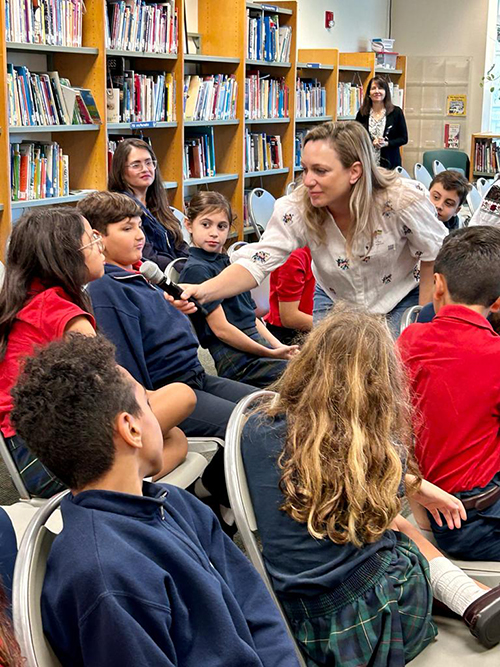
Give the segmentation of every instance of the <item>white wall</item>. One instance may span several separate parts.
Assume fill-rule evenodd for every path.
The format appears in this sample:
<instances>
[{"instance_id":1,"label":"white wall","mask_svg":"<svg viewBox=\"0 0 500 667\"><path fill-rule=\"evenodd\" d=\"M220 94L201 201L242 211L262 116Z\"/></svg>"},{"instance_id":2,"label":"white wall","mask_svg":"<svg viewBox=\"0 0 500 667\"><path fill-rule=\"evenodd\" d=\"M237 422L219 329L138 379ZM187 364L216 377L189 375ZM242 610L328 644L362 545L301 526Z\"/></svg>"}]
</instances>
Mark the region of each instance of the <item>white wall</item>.
<instances>
[{"instance_id":1,"label":"white wall","mask_svg":"<svg viewBox=\"0 0 500 667\"><path fill-rule=\"evenodd\" d=\"M343 52L364 51L368 50L369 40L374 37L387 37L388 23L388 0L298 0L298 48L336 48ZM334 11L335 23L334 28L329 30L325 29L325 11Z\"/></svg>"}]
</instances>

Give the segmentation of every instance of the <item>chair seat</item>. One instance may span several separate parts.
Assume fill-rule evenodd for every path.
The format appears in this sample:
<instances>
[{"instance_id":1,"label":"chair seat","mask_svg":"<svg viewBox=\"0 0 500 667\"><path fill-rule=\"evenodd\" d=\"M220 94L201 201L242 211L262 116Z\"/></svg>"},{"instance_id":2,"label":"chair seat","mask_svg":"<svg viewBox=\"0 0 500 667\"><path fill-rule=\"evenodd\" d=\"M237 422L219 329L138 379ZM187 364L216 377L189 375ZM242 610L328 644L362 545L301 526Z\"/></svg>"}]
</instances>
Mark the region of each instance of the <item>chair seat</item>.
<instances>
[{"instance_id":1,"label":"chair seat","mask_svg":"<svg viewBox=\"0 0 500 667\"><path fill-rule=\"evenodd\" d=\"M27 502L18 502L8 506L3 506L13 525L16 535L17 544L19 545L26 529L31 520L40 508ZM51 516L47 524L51 531L58 534L62 529L62 517L58 509Z\"/></svg>"}]
</instances>

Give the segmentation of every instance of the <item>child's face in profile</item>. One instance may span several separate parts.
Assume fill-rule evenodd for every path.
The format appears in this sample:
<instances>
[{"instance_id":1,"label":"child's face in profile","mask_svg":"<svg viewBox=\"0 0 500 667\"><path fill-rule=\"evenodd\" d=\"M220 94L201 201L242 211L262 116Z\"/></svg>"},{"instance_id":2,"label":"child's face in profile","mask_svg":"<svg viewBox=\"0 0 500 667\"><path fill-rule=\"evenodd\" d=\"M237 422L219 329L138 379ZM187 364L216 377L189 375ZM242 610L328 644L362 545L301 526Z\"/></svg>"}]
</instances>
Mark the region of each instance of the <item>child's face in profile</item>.
<instances>
[{"instance_id":1,"label":"child's face in profile","mask_svg":"<svg viewBox=\"0 0 500 667\"><path fill-rule=\"evenodd\" d=\"M455 215L461 208L459 195L457 194L456 190L447 190L443 188L442 184L438 182L433 185L430 190L430 197L432 202L436 209L438 218L442 222L446 222Z\"/></svg>"},{"instance_id":2,"label":"child's face in profile","mask_svg":"<svg viewBox=\"0 0 500 667\"><path fill-rule=\"evenodd\" d=\"M191 234L193 245L211 253L220 253L227 239L230 227L230 224L226 213L220 209L208 212L203 212L191 222L186 221L186 227Z\"/></svg>"}]
</instances>

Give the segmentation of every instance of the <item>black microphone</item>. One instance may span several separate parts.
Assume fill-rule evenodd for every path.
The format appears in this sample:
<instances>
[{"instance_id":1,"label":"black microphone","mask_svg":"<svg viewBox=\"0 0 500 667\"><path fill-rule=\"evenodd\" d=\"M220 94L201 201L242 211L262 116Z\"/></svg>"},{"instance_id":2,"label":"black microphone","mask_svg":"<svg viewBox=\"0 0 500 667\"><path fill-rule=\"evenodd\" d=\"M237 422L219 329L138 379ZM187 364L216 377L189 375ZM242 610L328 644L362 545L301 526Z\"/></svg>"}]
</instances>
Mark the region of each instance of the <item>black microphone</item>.
<instances>
[{"instance_id":1,"label":"black microphone","mask_svg":"<svg viewBox=\"0 0 500 667\"><path fill-rule=\"evenodd\" d=\"M181 300L181 295L183 291L181 287L169 279L153 261L146 261L140 265L140 273L146 277L149 281L173 297L177 300ZM195 305L200 313L205 317L209 316L207 310L193 297L189 297L187 300Z\"/></svg>"}]
</instances>

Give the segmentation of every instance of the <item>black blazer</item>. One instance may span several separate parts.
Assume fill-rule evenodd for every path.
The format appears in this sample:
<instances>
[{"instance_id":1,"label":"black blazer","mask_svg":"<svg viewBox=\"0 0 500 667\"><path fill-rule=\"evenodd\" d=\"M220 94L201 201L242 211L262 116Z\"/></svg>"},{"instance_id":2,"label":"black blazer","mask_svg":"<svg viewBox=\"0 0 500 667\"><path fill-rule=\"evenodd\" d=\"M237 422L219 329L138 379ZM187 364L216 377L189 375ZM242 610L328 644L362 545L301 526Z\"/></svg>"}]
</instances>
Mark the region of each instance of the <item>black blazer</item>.
<instances>
[{"instance_id":1,"label":"black blazer","mask_svg":"<svg viewBox=\"0 0 500 667\"><path fill-rule=\"evenodd\" d=\"M384 136L388 141L388 146L381 149L380 154L380 166L391 169L401 165L400 147L408 143L408 136L405 118L401 108L395 106L391 112L386 115L386 122ZM355 120L359 122L369 131L369 115L363 116L359 110Z\"/></svg>"}]
</instances>

